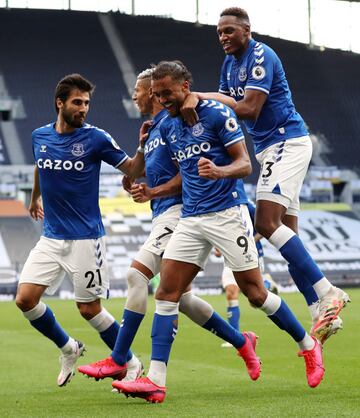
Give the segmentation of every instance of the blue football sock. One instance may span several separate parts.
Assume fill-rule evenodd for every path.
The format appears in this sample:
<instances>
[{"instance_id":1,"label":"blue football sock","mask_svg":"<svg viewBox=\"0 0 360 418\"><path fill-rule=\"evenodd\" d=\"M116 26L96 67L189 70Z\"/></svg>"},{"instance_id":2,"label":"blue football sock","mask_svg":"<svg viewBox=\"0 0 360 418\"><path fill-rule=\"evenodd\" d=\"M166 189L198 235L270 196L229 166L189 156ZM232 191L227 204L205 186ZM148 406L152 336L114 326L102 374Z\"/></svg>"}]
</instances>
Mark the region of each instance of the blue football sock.
<instances>
[{"instance_id":1,"label":"blue football sock","mask_svg":"<svg viewBox=\"0 0 360 418\"><path fill-rule=\"evenodd\" d=\"M294 266L289 264L288 267L289 272L295 283L300 292L302 293L306 301L308 306L318 301L319 298L312 285L306 278L303 273L298 271Z\"/></svg>"},{"instance_id":2,"label":"blue football sock","mask_svg":"<svg viewBox=\"0 0 360 418\"><path fill-rule=\"evenodd\" d=\"M203 326L203 327L216 335L220 338L232 344L235 348L240 348L244 345L246 341L244 336L240 332L234 328L222 318L215 312L214 312L210 318Z\"/></svg>"},{"instance_id":3,"label":"blue football sock","mask_svg":"<svg viewBox=\"0 0 360 418\"><path fill-rule=\"evenodd\" d=\"M101 338L110 349L112 350L114 349L117 337L120 327L118 322L114 321L112 325L105 330L99 333Z\"/></svg>"},{"instance_id":4,"label":"blue football sock","mask_svg":"<svg viewBox=\"0 0 360 418\"><path fill-rule=\"evenodd\" d=\"M45 336L51 340L60 348L64 346L69 340L69 335L64 331L60 325L56 320L54 315L51 309L46 305L46 310L42 316L34 320L30 321L30 324L39 331Z\"/></svg>"},{"instance_id":5,"label":"blue football sock","mask_svg":"<svg viewBox=\"0 0 360 418\"><path fill-rule=\"evenodd\" d=\"M132 356L130 349L135 336L142 321L144 317L144 314L137 313L126 309L124 311L122 322L119 329L114 347L111 355L113 359L117 364L122 365L126 363Z\"/></svg>"},{"instance_id":6,"label":"blue football sock","mask_svg":"<svg viewBox=\"0 0 360 418\"><path fill-rule=\"evenodd\" d=\"M292 336L293 339L297 342L301 341L305 336L306 332L305 330L296 318L285 302L282 299L279 309L273 314L268 316L279 328L285 331Z\"/></svg>"},{"instance_id":7,"label":"blue football sock","mask_svg":"<svg viewBox=\"0 0 360 418\"><path fill-rule=\"evenodd\" d=\"M152 353L151 360L154 360L166 363L167 364L170 355L171 347L177 332L177 324L178 316L177 314L171 315L162 315L155 313L153 322L152 331L151 338L152 336Z\"/></svg>"},{"instance_id":8,"label":"blue football sock","mask_svg":"<svg viewBox=\"0 0 360 418\"><path fill-rule=\"evenodd\" d=\"M298 236L294 234L279 250L282 255L288 262L299 274L303 274L302 280L307 281L312 285L314 284L324 277L323 273L322 273L317 265L308 252L305 248L302 242Z\"/></svg>"},{"instance_id":9,"label":"blue football sock","mask_svg":"<svg viewBox=\"0 0 360 418\"><path fill-rule=\"evenodd\" d=\"M239 330L240 313L240 309L239 306L232 306L234 307L228 306L227 309L227 315L228 321L231 326L237 330Z\"/></svg>"}]
</instances>

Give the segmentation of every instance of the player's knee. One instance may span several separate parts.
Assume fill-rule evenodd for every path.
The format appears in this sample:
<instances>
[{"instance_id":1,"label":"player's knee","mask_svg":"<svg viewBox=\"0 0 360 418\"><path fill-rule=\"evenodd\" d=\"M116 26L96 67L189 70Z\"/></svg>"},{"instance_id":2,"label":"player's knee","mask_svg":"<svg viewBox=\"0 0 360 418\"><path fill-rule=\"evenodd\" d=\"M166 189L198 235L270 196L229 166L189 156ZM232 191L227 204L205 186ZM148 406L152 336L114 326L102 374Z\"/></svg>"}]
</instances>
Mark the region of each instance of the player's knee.
<instances>
[{"instance_id":1,"label":"player's knee","mask_svg":"<svg viewBox=\"0 0 360 418\"><path fill-rule=\"evenodd\" d=\"M239 290L238 286L234 285L228 285L225 290L226 298L228 301L237 299L239 295Z\"/></svg>"},{"instance_id":2,"label":"player's knee","mask_svg":"<svg viewBox=\"0 0 360 418\"><path fill-rule=\"evenodd\" d=\"M256 219L255 228L257 232L266 238L269 238L276 230L281 224L280 221L276 220L266 217L260 217Z\"/></svg>"},{"instance_id":3,"label":"player's knee","mask_svg":"<svg viewBox=\"0 0 360 418\"><path fill-rule=\"evenodd\" d=\"M258 308L262 306L263 305L265 301L267 296L267 292L265 288L264 289L260 289L252 288L252 289L248 291L246 295L250 304L254 307Z\"/></svg>"},{"instance_id":4,"label":"player's knee","mask_svg":"<svg viewBox=\"0 0 360 418\"><path fill-rule=\"evenodd\" d=\"M141 272L135 268L131 267L127 272L128 294L126 303L125 308L134 312L145 314L147 309L148 285L149 281L146 276L146 275Z\"/></svg>"},{"instance_id":5,"label":"player's knee","mask_svg":"<svg viewBox=\"0 0 360 418\"><path fill-rule=\"evenodd\" d=\"M101 310L101 306L96 300L96 304L95 302L89 303L83 303L77 302L77 306L82 317L87 320L90 320L96 316Z\"/></svg>"},{"instance_id":6,"label":"player's knee","mask_svg":"<svg viewBox=\"0 0 360 418\"><path fill-rule=\"evenodd\" d=\"M162 300L174 302L179 302L182 292L178 289L172 289L168 287L165 287L160 285L157 290L155 295L155 299L160 300Z\"/></svg>"},{"instance_id":7,"label":"player's knee","mask_svg":"<svg viewBox=\"0 0 360 418\"><path fill-rule=\"evenodd\" d=\"M38 301L34 299L31 295L26 295L18 292L16 296L15 302L18 308L23 312L24 312L28 311L32 309L37 305Z\"/></svg>"}]
</instances>

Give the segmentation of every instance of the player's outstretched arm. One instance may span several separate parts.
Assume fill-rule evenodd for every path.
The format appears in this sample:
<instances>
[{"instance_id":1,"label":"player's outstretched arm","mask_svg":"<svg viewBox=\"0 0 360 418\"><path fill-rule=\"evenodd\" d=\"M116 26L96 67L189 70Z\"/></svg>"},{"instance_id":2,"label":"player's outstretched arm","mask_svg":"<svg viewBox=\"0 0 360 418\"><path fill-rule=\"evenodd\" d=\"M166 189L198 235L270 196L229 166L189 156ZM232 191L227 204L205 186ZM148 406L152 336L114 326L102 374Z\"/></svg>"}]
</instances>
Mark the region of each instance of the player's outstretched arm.
<instances>
[{"instance_id":1,"label":"player's outstretched arm","mask_svg":"<svg viewBox=\"0 0 360 418\"><path fill-rule=\"evenodd\" d=\"M243 140L242 142L238 142L228 147L227 150L233 161L231 164L224 166L218 166L208 159L203 157L200 158L198 162L198 170L199 176L214 180L222 178L242 178L247 176L251 174L252 170L251 162L248 153L245 142Z\"/></svg>"},{"instance_id":2,"label":"player's outstretched arm","mask_svg":"<svg viewBox=\"0 0 360 418\"><path fill-rule=\"evenodd\" d=\"M140 129L139 136L139 146L136 153L132 158L128 158L125 162L118 167L118 169L128 176L134 179L141 177L144 171L145 166L144 157L144 147L146 139L148 136L148 131L152 124L151 120L145 121L142 125Z\"/></svg>"},{"instance_id":3,"label":"player's outstretched arm","mask_svg":"<svg viewBox=\"0 0 360 418\"><path fill-rule=\"evenodd\" d=\"M267 98L267 94L263 92L258 90L246 89L245 94L243 100L237 102L233 108L235 112L239 119L243 119L255 121L258 117Z\"/></svg>"},{"instance_id":4,"label":"player's outstretched arm","mask_svg":"<svg viewBox=\"0 0 360 418\"><path fill-rule=\"evenodd\" d=\"M34 170L34 180L30 204L28 209L31 217L36 220L36 221L40 219L44 219L44 213L41 201L41 195L39 177L38 167L36 166Z\"/></svg>"}]
</instances>

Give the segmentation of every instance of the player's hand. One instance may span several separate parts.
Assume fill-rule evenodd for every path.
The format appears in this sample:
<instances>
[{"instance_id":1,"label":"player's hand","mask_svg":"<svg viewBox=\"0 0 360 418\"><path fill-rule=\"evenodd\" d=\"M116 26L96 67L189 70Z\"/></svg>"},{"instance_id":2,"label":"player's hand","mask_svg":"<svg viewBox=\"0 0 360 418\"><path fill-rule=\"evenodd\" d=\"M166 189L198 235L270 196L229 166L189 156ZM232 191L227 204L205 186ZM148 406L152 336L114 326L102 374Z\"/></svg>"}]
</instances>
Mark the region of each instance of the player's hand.
<instances>
[{"instance_id":1,"label":"player's hand","mask_svg":"<svg viewBox=\"0 0 360 418\"><path fill-rule=\"evenodd\" d=\"M134 183L134 180L129 177L130 176L124 175L122 181L123 189L129 193L131 193L131 188Z\"/></svg>"},{"instance_id":2,"label":"player's hand","mask_svg":"<svg viewBox=\"0 0 360 418\"><path fill-rule=\"evenodd\" d=\"M148 135L148 131L151 126L152 126L153 122L152 120L147 120L149 121L145 121L142 125L139 132L139 143L140 147L144 147L146 139L147 139Z\"/></svg>"},{"instance_id":3,"label":"player's hand","mask_svg":"<svg viewBox=\"0 0 360 418\"><path fill-rule=\"evenodd\" d=\"M198 172L199 176L209 179L216 180L220 178L222 178L222 173L221 168L216 165L210 160L206 158L202 157L201 157L198 162Z\"/></svg>"},{"instance_id":4,"label":"player's hand","mask_svg":"<svg viewBox=\"0 0 360 418\"><path fill-rule=\"evenodd\" d=\"M28 209L31 217L36 221L45 219L44 218L44 213L42 205L40 198L35 201L31 201Z\"/></svg>"},{"instance_id":5,"label":"player's hand","mask_svg":"<svg viewBox=\"0 0 360 418\"><path fill-rule=\"evenodd\" d=\"M180 112L183 119L189 126L192 126L196 124L199 120L198 114L197 113L195 109L199 101L199 100L198 96L194 93L190 93L186 98L183 104L180 109Z\"/></svg>"},{"instance_id":6,"label":"player's hand","mask_svg":"<svg viewBox=\"0 0 360 418\"><path fill-rule=\"evenodd\" d=\"M145 184L147 183L139 183L141 184L134 183L131 187L130 193L134 201L138 203L144 203L150 200L151 200L151 189Z\"/></svg>"}]
</instances>

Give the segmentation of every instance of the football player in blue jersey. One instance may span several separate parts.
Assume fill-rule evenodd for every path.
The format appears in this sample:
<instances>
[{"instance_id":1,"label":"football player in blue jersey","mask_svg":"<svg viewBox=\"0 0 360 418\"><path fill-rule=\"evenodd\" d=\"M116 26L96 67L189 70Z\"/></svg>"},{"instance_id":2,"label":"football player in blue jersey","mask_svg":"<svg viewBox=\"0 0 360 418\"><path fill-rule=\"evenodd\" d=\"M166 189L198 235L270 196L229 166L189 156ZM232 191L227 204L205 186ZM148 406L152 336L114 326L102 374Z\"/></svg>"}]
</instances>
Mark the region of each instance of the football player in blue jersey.
<instances>
[{"instance_id":1,"label":"football player in blue jersey","mask_svg":"<svg viewBox=\"0 0 360 418\"><path fill-rule=\"evenodd\" d=\"M247 130L253 141L256 157L261 166L256 195L256 230L276 247L287 261L289 266L289 271L297 286L305 297L313 322L311 333L323 343L343 325L338 315L341 310L350 300L345 292L331 284L320 270L304 246L298 235L299 194L312 156L312 144L303 120L295 108L282 64L276 53L267 45L252 38L249 17L246 11L237 7L230 7L221 13L217 28L218 37L226 55L221 72L219 92L232 97L236 102L224 101L232 106L238 118L244 121ZM200 99L216 98L222 100L216 94L198 94ZM196 122L196 116L190 116L190 123ZM187 108L185 115L192 114Z\"/></svg>"},{"instance_id":2,"label":"football player in blue jersey","mask_svg":"<svg viewBox=\"0 0 360 418\"><path fill-rule=\"evenodd\" d=\"M99 332L100 336L109 347L113 349L119 328L119 324L107 310L101 306L100 298L107 298L109 294L109 279L106 272L105 232L101 217L99 205L99 178L101 162L105 161L127 174L137 176L143 171L144 163L143 153L139 152L131 159L107 132L85 123L94 86L79 74L70 74L58 82L55 92L55 107L57 114L57 120L32 132L32 146L36 164L34 178L34 184L29 211L34 220L44 219L44 231L38 243L30 253L21 274L16 299L16 304L33 327L55 343L61 351L61 369L57 381L58 386L65 386L73 375L75 362L85 349L83 344L69 336L58 322L50 308L40 300L44 292L54 294L66 272L73 282L76 302L81 315ZM141 131L141 142L146 138L146 132Z\"/></svg>"},{"instance_id":3,"label":"football player in blue jersey","mask_svg":"<svg viewBox=\"0 0 360 418\"><path fill-rule=\"evenodd\" d=\"M80 372L96 379L111 377L119 380L127 373L123 381L135 380L142 372L142 364L134 355L130 358L128 351L147 310L148 288L149 281L159 272L163 253L179 220L182 205L181 184L181 178L178 167L173 160L166 142L162 137L160 131L161 125L168 113L154 96L150 95L152 68L139 74L134 90L133 99L142 114L149 114L153 119L144 147L146 183L134 183L125 176L125 182L124 186L131 194L135 201L141 203L150 201L153 216L152 229L148 238L136 256L127 273L128 295L120 328L114 349L109 357L91 364L78 367ZM223 334L232 348L241 337L238 331L234 332L225 321L221 319L208 303L194 295L189 287L180 297L179 310L200 326L209 329L206 324L210 321L215 335Z\"/></svg>"},{"instance_id":4,"label":"football player in blue jersey","mask_svg":"<svg viewBox=\"0 0 360 418\"><path fill-rule=\"evenodd\" d=\"M127 396L141 397L150 402L163 402L166 394L166 371L172 344L176 336L180 297L204 265L212 247L218 248L224 256L225 264L230 267L240 288L252 305L260 308L280 328L286 331L297 343L305 360L308 384L313 388L321 382L324 372L321 347L317 340L309 336L282 299L265 289L258 266L258 258L252 231L252 224L246 204L247 199L244 189L238 190L238 179L247 176L251 171L251 165L241 129L236 120L236 115L231 109L217 101L200 101L196 109L200 121L192 127L188 126L180 116L180 110L190 91L191 74L183 64L177 61L158 63L152 75L152 92L169 113L162 123L160 129L161 137L167 142L173 157L179 165L182 178L183 203L182 214L165 250L161 267L161 281L156 293L156 308L152 331L152 354L148 376L128 382L116 381L112 385ZM259 379L261 368L260 361L255 352L256 337L252 332L239 334L233 344L246 364L249 375L254 380ZM214 316L203 326L212 331L219 317ZM218 337L225 337L217 332Z\"/></svg>"}]
</instances>

